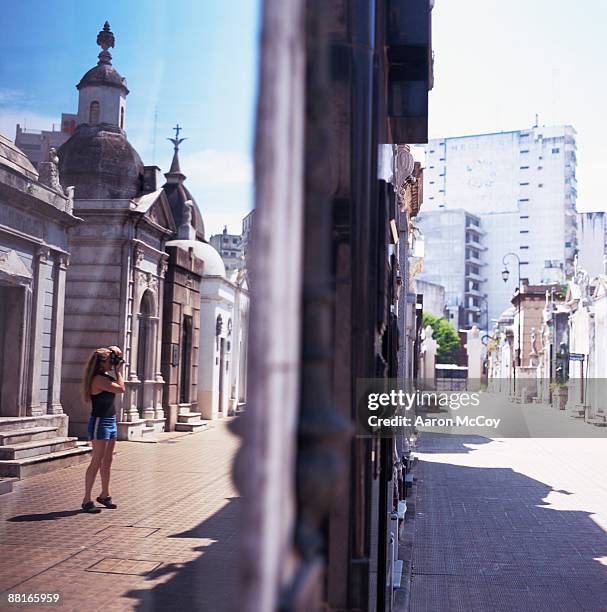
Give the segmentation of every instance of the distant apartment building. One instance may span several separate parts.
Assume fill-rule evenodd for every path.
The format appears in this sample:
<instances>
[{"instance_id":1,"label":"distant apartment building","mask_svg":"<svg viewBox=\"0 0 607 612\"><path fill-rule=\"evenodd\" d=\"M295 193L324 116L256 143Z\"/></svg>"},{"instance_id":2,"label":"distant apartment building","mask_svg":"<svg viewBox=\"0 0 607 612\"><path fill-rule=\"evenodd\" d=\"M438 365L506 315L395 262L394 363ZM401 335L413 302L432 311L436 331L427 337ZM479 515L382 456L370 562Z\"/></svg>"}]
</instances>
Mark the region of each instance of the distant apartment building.
<instances>
[{"instance_id":1,"label":"distant apartment building","mask_svg":"<svg viewBox=\"0 0 607 612\"><path fill-rule=\"evenodd\" d=\"M15 145L24 152L36 168L40 162L48 160L49 149L53 148L57 149L68 140L75 130L77 114L63 113L61 117L61 123L59 129L56 129L54 124L52 130L38 130L28 129L17 124L16 128Z\"/></svg>"},{"instance_id":2,"label":"distant apartment building","mask_svg":"<svg viewBox=\"0 0 607 612\"><path fill-rule=\"evenodd\" d=\"M238 234L229 234L226 226L221 234L212 235L210 239L211 245L218 251L222 258L227 272L231 272L244 267L244 261L242 247L242 236Z\"/></svg>"},{"instance_id":3,"label":"distant apartment building","mask_svg":"<svg viewBox=\"0 0 607 612\"><path fill-rule=\"evenodd\" d=\"M251 210L243 219L242 224L242 252L246 262L248 252L250 247L250 243L254 216L255 210Z\"/></svg>"},{"instance_id":4,"label":"distant apartment building","mask_svg":"<svg viewBox=\"0 0 607 612\"><path fill-rule=\"evenodd\" d=\"M586 212L578 214L578 266L584 270L592 277L606 273L607 246L607 213L602 212Z\"/></svg>"},{"instance_id":5,"label":"distant apartment building","mask_svg":"<svg viewBox=\"0 0 607 612\"><path fill-rule=\"evenodd\" d=\"M525 130L468 136L432 139L426 146L426 166L424 174L424 212L463 209L478 217L485 233L484 242L487 247L484 257L485 266L482 270L484 289L488 297L489 319L497 319L508 306L518 282L517 258L510 256L506 261L510 274L506 284L502 279L503 257L512 252L520 259L521 276L533 284L561 282L572 268L576 249L576 132L572 126L536 127Z\"/></svg>"},{"instance_id":6,"label":"distant apartment building","mask_svg":"<svg viewBox=\"0 0 607 612\"><path fill-rule=\"evenodd\" d=\"M416 290L416 294L422 296L422 302L423 312L438 317L445 317L445 290L442 285L415 277L414 281Z\"/></svg>"},{"instance_id":7,"label":"distant apartment building","mask_svg":"<svg viewBox=\"0 0 607 612\"><path fill-rule=\"evenodd\" d=\"M482 228L480 217L461 209L422 211L417 218L417 223L424 237L424 262L420 280L444 286L444 299L450 321L458 328L469 328L476 324L480 327L486 327L486 307L485 300L486 270L485 254L487 250L485 243L485 233Z\"/></svg>"}]
</instances>

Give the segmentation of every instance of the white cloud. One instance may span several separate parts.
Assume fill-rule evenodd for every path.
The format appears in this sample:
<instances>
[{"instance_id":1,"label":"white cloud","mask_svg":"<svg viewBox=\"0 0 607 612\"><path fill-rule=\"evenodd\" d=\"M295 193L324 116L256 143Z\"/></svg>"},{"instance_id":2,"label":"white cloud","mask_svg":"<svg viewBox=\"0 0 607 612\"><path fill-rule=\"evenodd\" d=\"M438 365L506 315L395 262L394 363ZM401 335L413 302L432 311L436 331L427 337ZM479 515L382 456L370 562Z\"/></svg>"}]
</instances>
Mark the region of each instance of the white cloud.
<instances>
[{"instance_id":1,"label":"white cloud","mask_svg":"<svg viewBox=\"0 0 607 612\"><path fill-rule=\"evenodd\" d=\"M190 154L180 154L180 163L182 171L188 176L189 180L210 187L220 185L248 185L252 183L252 162L247 156L239 152L231 151L222 151L207 149Z\"/></svg>"},{"instance_id":2,"label":"white cloud","mask_svg":"<svg viewBox=\"0 0 607 612\"><path fill-rule=\"evenodd\" d=\"M8 88L0 87L0 106L6 105L8 104L13 106L18 103L23 103L29 101L29 96L25 93L21 91Z\"/></svg>"}]
</instances>

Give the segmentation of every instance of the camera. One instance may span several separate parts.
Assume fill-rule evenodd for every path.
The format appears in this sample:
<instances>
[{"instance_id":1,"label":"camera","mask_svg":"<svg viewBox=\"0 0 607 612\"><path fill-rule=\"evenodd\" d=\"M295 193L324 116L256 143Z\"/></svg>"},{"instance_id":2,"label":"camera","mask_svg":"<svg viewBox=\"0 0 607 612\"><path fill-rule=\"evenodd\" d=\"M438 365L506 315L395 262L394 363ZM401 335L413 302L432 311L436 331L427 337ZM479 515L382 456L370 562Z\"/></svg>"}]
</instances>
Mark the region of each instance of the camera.
<instances>
[{"instance_id":1,"label":"camera","mask_svg":"<svg viewBox=\"0 0 607 612\"><path fill-rule=\"evenodd\" d=\"M111 351L110 354L109 361L110 359L110 364L114 366L119 364L125 360L119 355L113 351Z\"/></svg>"}]
</instances>

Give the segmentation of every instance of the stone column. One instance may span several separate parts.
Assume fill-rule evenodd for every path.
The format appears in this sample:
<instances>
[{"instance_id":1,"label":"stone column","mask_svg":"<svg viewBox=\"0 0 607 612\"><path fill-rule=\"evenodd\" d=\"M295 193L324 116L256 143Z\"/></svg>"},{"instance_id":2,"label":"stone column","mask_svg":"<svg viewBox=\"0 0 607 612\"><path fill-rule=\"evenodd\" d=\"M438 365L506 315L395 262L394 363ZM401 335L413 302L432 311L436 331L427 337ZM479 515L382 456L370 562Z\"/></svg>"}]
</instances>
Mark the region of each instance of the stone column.
<instances>
[{"instance_id":1,"label":"stone column","mask_svg":"<svg viewBox=\"0 0 607 612\"><path fill-rule=\"evenodd\" d=\"M44 318L45 284L46 268L49 264L50 250L47 246L40 246L36 254L36 261L34 265L35 281L33 291L30 348L30 375L27 405L27 416L39 416L46 412L40 402L40 386L42 366L41 358L42 354Z\"/></svg>"},{"instance_id":2,"label":"stone column","mask_svg":"<svg viewBox=\"0 0 607 612\"><path fill-rule=\"evenodd\" d=\"M155 379L154 410L156 419L162 419L165 417L162 402L163 387L165 382L161 370L162 331L163 311L164 301L164 282L166 271L168 266L167 261L168 256L162 255L158 265L158 284L157 297L158 303L157 308L158 318L155 331L156 335L155 372Z\"/></svg>"},{"instance_id":3,"label":"stone column","mask_svg":"<svg viewBox=\"0 0 607 612\"><path fill-rule=\"evenodd\" d=\"M47 412L51 414L63 414L63 409L60 401L61 385L62 351L63 345L64 315L66 271L70 257L66 254L60 254L57 258L56 262L54 286L53 320L52 325L52 346L51 363L49 375L49 384L51 399L50 405Z\"/></svg>"}]
</instances>

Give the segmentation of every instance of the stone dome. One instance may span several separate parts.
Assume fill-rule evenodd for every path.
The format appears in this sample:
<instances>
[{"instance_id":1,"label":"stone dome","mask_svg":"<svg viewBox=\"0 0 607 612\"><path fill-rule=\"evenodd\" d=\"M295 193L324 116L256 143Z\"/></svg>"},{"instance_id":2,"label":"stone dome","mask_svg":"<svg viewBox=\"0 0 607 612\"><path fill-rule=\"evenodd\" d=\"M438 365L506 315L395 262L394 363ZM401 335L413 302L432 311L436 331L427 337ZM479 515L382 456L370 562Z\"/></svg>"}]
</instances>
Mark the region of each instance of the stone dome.
<instances>
[{"instance_id":1,"label":"stone dome","mask_svg":"<svg viewBox=\"0 0 607 612\"><path fill-rule=\"evenodd\" d=\"M190 192L182 182L167 182L163 187L170 205L177 228L182 224L185 207L185 203L190 200L193 204L192 211L192 224L196 232L196 238L199 240L205 240L205 234L204 223L199 208Z\"/></svg>"},{"instance_id":2,"label":"stone dome","mask_svg":"<svg viewBox=\"0 0 607 612\"><path fill-rule=\"evenodd\" d=\"M63 187L75 186L75 199L129 199L140 195L144 168L141 158L126 138L123 132L119 127L107 124L94 125L80 124L71 137L58 149L59 163L59 172Z\"/></svg>"},{"instance_id":3,"label":"stone dome","mask_svg":"<svg viewBox=\"0 0 607 612\"><path fill-rule=\"evenodd\" d=\"M514 306L509 306L511 307L506 308L501 314L499 318L499 323L506 323L511 322L513 321L515 316L516 310Z\"/></svg>"},{"instance_id":4,"label":"stone dome","mask_svg":"<svg viewBox=\"0 0 607 612\"><path fill-rule=\"evenodd\" d=\"M25 154L7 137L0 133L0 165L26 177L27 179L37 181L39 176L37 171Z\"/></svg>"},{"instance_id":5,"label":"stone dome","mask_svg":"<svg viewBox=\"0 0 607 612\"><path fill-rule=\"evenodd\" d=\"M175 246L183 249L187 251L192 247L194 255L204 262L203 273L204 276L219 276L226 279L226 271L224 263L218 251L209 243L196 240L173 240L166 243L166 246Z\"/></svg>"},{"instance_id":6,"label":"stone dome","mask_svg":"<svg viewBox=\"0 0 607 612\"><path fill-rule=\"evenodd\" d=\"M100 86L115 87L123 90L126 95L129 91L126 85L126 81L110 63L100 63L88 71L82 78L76 87L79 90L88 86Z\"/></svg>"}]
</instances>

